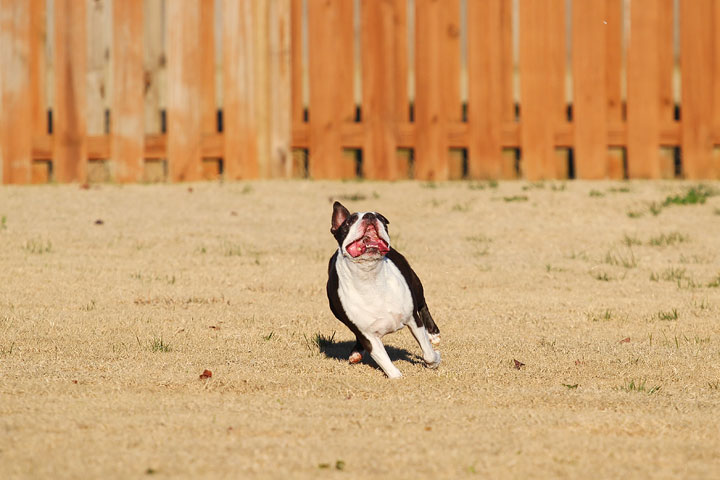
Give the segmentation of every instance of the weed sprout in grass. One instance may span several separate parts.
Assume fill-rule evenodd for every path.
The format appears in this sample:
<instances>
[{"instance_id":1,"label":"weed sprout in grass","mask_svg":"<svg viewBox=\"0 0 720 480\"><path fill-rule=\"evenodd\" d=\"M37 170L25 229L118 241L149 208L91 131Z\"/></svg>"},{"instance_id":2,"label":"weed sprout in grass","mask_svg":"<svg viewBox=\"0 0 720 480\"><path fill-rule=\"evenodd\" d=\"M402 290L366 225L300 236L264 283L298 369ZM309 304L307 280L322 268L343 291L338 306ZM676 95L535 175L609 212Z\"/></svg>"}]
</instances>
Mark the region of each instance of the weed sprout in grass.
<instances>
[{"instance_id":1,"label":"weed sprout in grass","mask_svg":"<svg viewBox=\"0 0 720 480\"><path fill-rule=\"evenodd\" d=\"M152 339L150 343L150 347L151 351L156 352L170 352L172 349L169 343L165 342L162 337L157 337Z\"/></svg>"},{"instance_id":2,"label":"weed sprout in grass","mask_svg":"<svg viewBox=\"0 0 720 480\"><path fill-rule=\"evenodd\" d=\"M656 315L656 317L660 320L667 321L671 321L678 320L679 316L677 309L673 308L672 310L668 311L659 311Z\"/></svg>"},{"instance_id":3,"label":"weed sprout in grass","mask_svg":"<svg viewBox=\"0 0 720 480\"><path fill-rule=\"evenodd\" d=\"M687 205L704 204L708 198L716 195L719 193L711 188L702 184L688 189L684 193L672 196L668 196L662 204L666 207L672 205Z\"/></svg>"},{"instance_id":4,"label":"weed sprout in grass","mask_svg":"<svg viewBox=\"0 0 720 480\"><path fill-rule=\"evenodd\" d=\"M672 232L667 234L663 233L658 236L650 238L647 245L653 246L657 246L661 247L666 246L673 246L673 245L685 242L689 240L689 236L682 234L679 232Z\"/></svg>"},{"instance_id":5,"label":"weed sprout in grass","mask_svg":"<svg viewBox=\"0 0 720 480\"><path fill-rule=\"evenodd\" d=\"M29 253L34 254L39 254L50 253L52 250L52 244L50 240L35 239L27 240L23 248Z\"/></svg>"},{"instance_id":6,"label":"weed sprout in grass","mask_svg":"<svg viewBox=\"0 0 720 480\"><path fill-rule=\"evenodd\" d=\"M7 219L6 215L2 215L0 218L0 231L8 229L7 228Z\"/></svg>"},{"instance_id":7,"label":"weed sprout in grass","mask_svg":"<svg viewBox=\"0 0 720 480\"><path fill-rule=\"evenodd\" d=\"M622 385L618 387L620 391L631 392L635 392L642 393L653 394L657 392L661 389L661 386L655 386L649 387L646 380L638 380L637 383L634 379L630 379L632 380L627 381Z\"/></svg>"},{"instance_id":8,"label":"weed sprout in grass","mask_svg":"<svg viewBox=\"0 0 720 480\"><path fill-rule=\"evenodd\" d=\"M529 199L527 195L515 195L513 196L502 197L505 202L525 202Z\"/></svg>"},{"instance_id":9,"label":"weed sprout in grass","mask_svg":"<svg viewBox=\"0 0 720 480\"><path fill-rule=\"evenodd\" d=\"M592 197L604 197L605 195L604 193L598 190L593 189L589 192L589 196Z\"/></svg>"}]
</instances>

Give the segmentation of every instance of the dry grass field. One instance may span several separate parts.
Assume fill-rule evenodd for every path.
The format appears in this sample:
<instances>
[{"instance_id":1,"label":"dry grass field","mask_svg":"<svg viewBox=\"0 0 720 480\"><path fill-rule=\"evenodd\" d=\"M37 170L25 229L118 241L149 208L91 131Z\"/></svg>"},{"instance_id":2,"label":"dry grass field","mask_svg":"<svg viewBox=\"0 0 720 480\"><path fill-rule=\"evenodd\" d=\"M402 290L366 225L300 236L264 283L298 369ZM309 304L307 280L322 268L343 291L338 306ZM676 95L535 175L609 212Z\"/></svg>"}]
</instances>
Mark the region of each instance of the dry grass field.
<instances>
[{"instance_id":1,"label":"dry grass field","mask_svg":"<svg viewBox=\"0 0 720 480\"><path fill-rule=\"evenodd\" d=\"M720 185L676 182L400 183L293 181L220 184L3 187L0 191L0 478L720 478L720 194ZM441 368L427 370L408 330L384 338L404 378L390 382L373 363L347 364L353 336L329 311L324 289L328 259L337 246L329 232L332 198L354 210L378 210L388 217L394 246L405 254L424 282L428 304L443 334Z\"/></svg>"}]
</instances>

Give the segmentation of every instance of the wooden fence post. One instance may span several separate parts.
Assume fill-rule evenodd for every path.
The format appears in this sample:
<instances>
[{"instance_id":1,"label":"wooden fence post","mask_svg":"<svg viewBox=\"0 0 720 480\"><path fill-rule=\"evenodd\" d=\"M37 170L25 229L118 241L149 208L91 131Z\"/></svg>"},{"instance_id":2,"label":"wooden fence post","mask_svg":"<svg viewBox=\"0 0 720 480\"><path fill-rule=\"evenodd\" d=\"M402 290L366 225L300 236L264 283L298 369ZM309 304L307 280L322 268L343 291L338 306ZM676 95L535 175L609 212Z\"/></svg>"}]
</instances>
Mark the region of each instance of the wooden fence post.
<instances>
[{"instance_id":1,"label":"wooden fence post","mask_svg":"<svg viewBox=\"0 0 720 480\"><path fill-rule=\"evenodd\" d=\"M142 179L144 168L144 105L143 101L144 89L143 56L144 49L143 28L143 0L114 0L113 5L113 38L112 43L113 77L111 135L111 146L112 168L115 180L121 182L136 182Z\"/></svg>"},{"instance_id":2,"label":"wooden fence post","mask_svg":"<svg viewBox=\"0 0 720 480\"><path fill-rule=\"evenodd\" d=\"M363 173L366 178L396 180L399 176L396 154L396 107L395 93L397 69L394 43L396 39L394 22L395 2L362 2L362 85L363 89L362 102L363 123L365 131L363 147Z\"/></svg>"},{"instance_id":3,"label":"wooden fence post","mask_svg":"<svg viewBox=\"0 0 720 480\"><path fill-rule=\"evenodd\" d=\"M525 177L530 181L557 178L559 173L557 157L555 153L555 134L558 124L563 120L564 104L564 54L564 21L564 0L524 0L520 5L520 67L521 89L521 130L522 170Z\"/></svg>"},{"instance_id":4,"label":"wooden fence post","mask_svg":"<svg viewBox=\"0 0 720 480\"><path fill-rule=\"evenodd\" d=\"M604 179L608 173L607 162L607 127L608 119L606 113L607 103L605 89L605 32L607 24L605 2L574 0L572 5L573 35L572 63L573 67L574 89L573 111L575 160L576 174L579 179Z\"/></svg>"},{"instance_id":5,"label":"wooden fence post","mask_svg":"<svg viewBox=\"0 0 720 480\"><path fill-rule=\"evenodd\" d=\"M691 179L707 179L716 178L713 162L713 81L717 81L713 71L713 0L682 0L680 13L682 86L682 164L685 177Z\"/></svg>"},{"instance_id":6,"label":"wooden fence post","mask_svg":"<svg viewBox=\"0 0 720 480\"><path fill-rule=\"evenodd\" d=\"M0 5L0 183L29 183L31 168L32 138L34 131L32 121L31 98L32 93L30 80L31 64L34 60L30 54L31 30L30 6L26 0L1 0Z\"/></svg>"},{"instance_id":7,"label":"wooden fence post","mask_svg":"<svg viewBox=\"0 0 720 480\"><path fill-rule=\"evenodd\" d=\"M415 152L414 175L415 179L430 180L447 180L449 173L449 156L446 115L448 111L446 103L449 95L446 91L448 79L453 73L443 70L445 60L442 56L448 54L448 49L443 47L449 32L443 30L446 14L442 13L446 5L433 0L417 0L415 4L416 27L415 32ZM456 75L455 80L460 81Z\"/></svg>"},{"instance_id":8,"label":"wooden fence post","mask_svg":"<svg viewBox=\"0 0 720 480\"><path fill-rule=\"evenodd\" d=\"M54 180L63 183L76 181L85 183L87 176L87 163L88 159L87 144L86 53L87 46L86 27L86 5L85 1L65 0L56 0L54 4L55 51L54 56L55 96L55 105L53 111L53 135L54 139L53 160Z\"/></svg>"},{"instance_id":9,"label":"wooden fence post","mask_svg":"<svg viewBox=\"0 0 720 480\"><path fill-rule=\"evenodd\" d=\"M291 176L292 170L292 157L290 148L291 128L291 80L292 76L290 60L291 40L291 7L290 0L271 0L267 6L268 29L267 27L268 45L267 54L260 60L267 63L268 75L268 80L263 86L268 119L265 127L268 131L267 138L267 176L274 178L287 178Z\"/></svg>"},{"instance_id":10,"label":"wooden fence post","mask_svg":"<svg viewBox=\"0 0 720 480\"><path fill-rule=\"evenodd\" d=\"M660 127L659 55L648 52L658 52L659 16L656 0L633 0L630 9L630 36L627 55L627 161L629 178L660 178L660 151L659 147Z\"/></svg>"},{"instance_id":11,"label":"wooden fence post","mask_svg":"<svg viewBox=\"0 0 720 480\"><path fill-rule=\"evenodd\" d=\"M354 53L353 44L353 0L308 0L308 24L310 95L309 121L310 125L310 152L309 173L312 178L322 178L335 179L354 176L355 167L352 161L343 155L341 137L343 125L353 121L355 114L355 104L353 94Z\"/></svg>"},{"instance_id":12,"label":"wooden fence post","mask_svg":"<svg viewBox=\"0 0 720 480\"><path fill-rule=\"evenodd\" d=\"M503 114L503 101L507 102L503 95L508 89L502 82L509 79L503 77L502 48L502 0L487 0L482 2L468 2L467 7L468 44L467 49L469 83L468 88L469 159L468 172L470 178L479 179L498 179L503 177L502 146L501 139L503 122L506 118Z\"/></svg>"},{"instance_id":13,"label":"wooden fence post","mask_svg":"<svg viewBox=\"0 0 720 480\"><path fill-rule=\"evenodd\" d=\"M253 75L255 51L253 29L253 2L238 2L234 0L225 0L223 4L224 74L223 116L224 124L223 134L224 140L225 175L226 179L255 178L259 177L257 145L256 135L258 127L254 100L256 93L255 76Z\"/></svg>"},{"instance_id":14,"label":"wooden fence post","mask_svg":"<svg viewBox=\"0 0 720 480\"><path fill-rule=\"evenodd\" d=\"M200 6L199 2L174 0L166 3L167 17L167 50L168 72L167 82L168 94L167 123L167 152L169 167L169 176L172 181L199 181L202 177L202 167L201 144L202 137L201 120L201 77L200 72L201 56L210 52L201 52L199 45L200 21Z\"/></svg>"}]
</instances>

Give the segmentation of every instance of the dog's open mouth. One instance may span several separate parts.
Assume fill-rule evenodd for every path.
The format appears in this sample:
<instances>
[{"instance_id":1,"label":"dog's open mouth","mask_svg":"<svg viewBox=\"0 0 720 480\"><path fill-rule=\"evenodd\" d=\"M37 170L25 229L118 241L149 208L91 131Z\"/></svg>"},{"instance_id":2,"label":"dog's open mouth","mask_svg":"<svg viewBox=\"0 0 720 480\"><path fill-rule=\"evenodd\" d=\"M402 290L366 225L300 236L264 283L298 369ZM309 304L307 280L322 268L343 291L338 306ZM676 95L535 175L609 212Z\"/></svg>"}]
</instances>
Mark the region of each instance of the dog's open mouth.
<instances>
[{"instance_id":1,"label":"dog's open mouth","mask_svg":"<svg viewBox=\"0 0 720 480\"><path fill-rule=\"evenodd\" d=\"M358 257L366 253L376 253L384 256L389 251L389 247L386 241L379 237L376 226L373 224L369 224L365 229L363 236L349 244L346 248L347 251L353 258Z\"/></svg>"}]
</instances>

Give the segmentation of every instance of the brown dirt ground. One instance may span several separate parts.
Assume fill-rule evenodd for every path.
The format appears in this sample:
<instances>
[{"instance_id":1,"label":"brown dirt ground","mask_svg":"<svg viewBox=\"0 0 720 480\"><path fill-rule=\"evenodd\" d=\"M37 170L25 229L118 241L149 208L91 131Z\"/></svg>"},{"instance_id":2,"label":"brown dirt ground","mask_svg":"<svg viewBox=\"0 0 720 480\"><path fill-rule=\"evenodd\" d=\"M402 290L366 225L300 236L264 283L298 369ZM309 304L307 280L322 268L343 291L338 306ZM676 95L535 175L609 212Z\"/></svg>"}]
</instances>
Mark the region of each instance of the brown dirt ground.
<instances>
[{"instance_id":1,"label":"brown dirt ground","mask_svg":"<svg viewBox=\"0 0 720 480\"><path fill-rule=\"evenodd\" d=\"M286 182L174 185L1 187L0 192L0 269L0 478L120 478L155 477L384 478L718 478L720 470L720 195L701 205L666 207L655 216L650 208L691 185L675 182L463 183ZM405 378L389 382L371 362L353 366L346 362L353 336L329 312L324 290L327 260L337 246L329 233L332 196L354 210L378 210L390 219L393 244L407 256L425 284L428 303L443 334L443 363L437 372L422 367L420 351L406 330L384 340ZM212 370L212 379L198 379L204 369Z\"/></svg>"}]
</instances>

